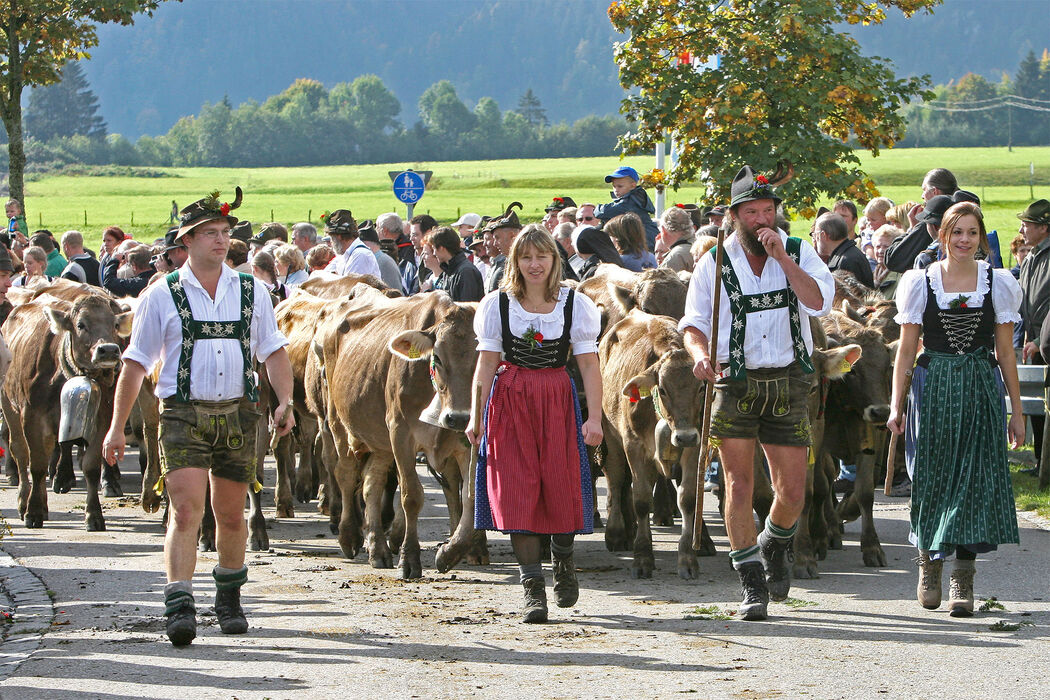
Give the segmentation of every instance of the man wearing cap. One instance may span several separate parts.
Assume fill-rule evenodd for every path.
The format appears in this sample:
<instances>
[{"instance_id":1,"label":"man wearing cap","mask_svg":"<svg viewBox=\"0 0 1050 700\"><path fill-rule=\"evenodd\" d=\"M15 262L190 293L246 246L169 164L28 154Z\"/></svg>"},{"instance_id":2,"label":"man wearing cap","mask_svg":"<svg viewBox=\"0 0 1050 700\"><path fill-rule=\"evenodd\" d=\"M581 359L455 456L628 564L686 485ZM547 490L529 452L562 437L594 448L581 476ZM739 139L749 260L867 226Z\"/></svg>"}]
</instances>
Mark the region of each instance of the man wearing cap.
<instances>
[{"instance_id":1,"label":"man wearing cap","mask_svg":"<svg viewBox=\"0 0 1050 700\"><path fill-rule=\"evenodd\" d=\"M928 267L939 259L940 249L938 233L944 214L954 203L951 196L943 195L936 195L926 202L923 210L917 218L916 225L924 225L928 236L931 241L930 245L916 256L912 266L916 269L924 269Z\"/></svg>"},{"instance_id":2,"label":"man wearing cap","mask_svg":"<svg viewBox=\"0 0 1050 700\"><path fill-rule=\"evenodd\" d=\"M247 245L250 245L253 238L253 227L251 222L246 220L240 220L231 230L231 240L239 240L243 242Z\"/></svg>"},{"instance_id":3,"label":"man wearing cap","mask_svg":"<svg viewBox=\"0 0 1050 700\"><path fill-rule=\"evenodd\" d=\"M103 444L103 457L111 464L122 458L125 448L124 427L146 374L160 363L156 394L161 400L160 440L162 476L157 488L166 488L170 506L164 549L167 580L165 591L166 633L175 646L189 644L197 634L192 580L196 563L197 539L208 491L215 516L218 565L212 570L217 590L214 608L219 627L226 634L244 633L249 627L240 604L240 587L246 582L245 549L247 530L243 511L248 487L256 483L255 430L261 414L253 358L265 363L270 385L278 400L272 419L279 435L285 434L295 425L291 407L292 377L284 336L278 331L268 290L257 279L232 271L224 263L235 218L228 214L241 202L240 187L233 203L221 203L216 193L181 210L177 240L187 247L188 263L143 292L116 389L113 419Z\"/></svg>"},{"instance_id":4,"label":"man wearing cap","mask_svg":"<svg viewBox=\"0 0 1050 700\"><path fill-rule=\"evenodd\" d=\"M780 199L768 179L745 165L733 180L729 218L735 232L726 239L720 275L722 279L717 357L710 357L708 339L712 331L716 249L704 255L694 269L687 296L685 314L678 327L685 333L685 345L695 362L694 375L715 384L710 437L719 445L726 480L725 520L731 546L730 556L740 578L743 600L738 613L744 620L765 620L768 600L784 600L789 592L792 561L792 542L804 501L810 431L807 402L813 369L810 358L814 346L808 317L826 315L831 309L835 289L833 277L810 244L774 228ZM775 499L757 544L752 511L753 468L756 437L769 462Z\"/></svg>"},{"instance_id":5,"label":"man wearing cap","mask_svg":"<svg viewBox=\"0 0 1050 700\"><path fill-rule=\"evenodd\" d=\"M1050 311L1050 201L1041 199L1032 203L1022 212L1017 215L1021 222L1019 233L1032 249L1021 265L1019 280L1023 293L1021 314L1025 330L1026 341L1022 348L1022 361L1026 364L1046 365L1048 359L1039 349L1040 334ZM1044 416L1032 416L1034 446L1037 462L1041 456Z\"/></svg>"},{"instance_id":6,"label":"man wearing cap","mask_svg":"<svg viewBox=\"0 0 1050 700\"><path fill-rule=\"evenodd\" d=\"M554 228L558 225L561 212L568 208L575 208L576 204L570 196L553 197L551 203L544 208L545 215L542 221L545 228L553 235Z\"/></svg>"},{"instance_id":7,"label":"man wearing cap","mask_svg":"<svg viewBox=\"0 0 1050 700\"><path fill-rule=\"evenodd\" d=\"M329 272L342 276L350 274L369 274L381 279L381 271L372 251L359 239L357 225L350 210L338 209L327 216L324 231L331 239L333 248L337 254L325 269Z\"/></svg>"},{"instance_id":8,"label":"man wearing cap","mask_svg":"<svg viewBox=\"0 0 1050 700\"><path fill-rule=\"evenodd\" d=\"M605 183L612 183L613 191L610 193L614 200L607 204L600 205L595 208L594 215L603 222L625 213L635 213L642 221L646 232L647 249L651 251L655 249L655 240L660 231L651 217L655 212L655 208L644 188L638 187L639 175L634 168L623 166L605 177Z\"/></svg>"},{"instance_id":9,"label":"man wearing cap","mask_svg":"<svg viewBox=\"0 0 1050 700\"><path fill-rule=\"evenodd\" d=\"M259 251L267 242L275 240L288 241L288 232L286 227L282 224L278 222L269 222L262 225L257 235L248 239L252 254Z\"/></svg>"},{"instance_id":10,"label":"man wearing cap","mask_svg":"<svg viewBox=\"0 0 1050 700\"><path fill-rule=\"evenodd\" d=\"M522 207L521 202L512 202L503 214L492 218L486 225L484 233L491 233L497 255L491 262L491 267L485 286L485 293L491 292L499 288L504 272L507 257L510 251L511 246L518 233L522 228L516 213L513 209Z\"/></svg>"},{"instance_id":11,"label":"man wearing cap","mask_svg":"<svg viewBox=\"0 0 1050 700\"><path fill-rule=\"evenodd\" d=\"M716 205L707 213L709 223L713 224L720 228L722 227L727 209L726 205Z\"/></svg>"},{"instance_id":12,"label":"man wearing cap","mask_svg":"<svg viewBox=\"0 0 1050 700\"><path fill-rule=\"evenodd\" d=\"M481 220L481 215L471 212L469 212L462 215L457 221L452 224L452 228L456 229L461 239L467 239L471 237Z\"/></svg>"},{"instance_id":13,"label":"man wearing cap","mask_svg":"<svg viewBox=\"0 0 1050 700\"><path fill-rule=\"evenodd\" d=\"M179 238L178 234L179 230L179 226L173 226L167 231L164 238L164 246L161 252L171 267L176 270L182 267L188 259L188 253L185 246Z\"/></svg>"}]
</instances>

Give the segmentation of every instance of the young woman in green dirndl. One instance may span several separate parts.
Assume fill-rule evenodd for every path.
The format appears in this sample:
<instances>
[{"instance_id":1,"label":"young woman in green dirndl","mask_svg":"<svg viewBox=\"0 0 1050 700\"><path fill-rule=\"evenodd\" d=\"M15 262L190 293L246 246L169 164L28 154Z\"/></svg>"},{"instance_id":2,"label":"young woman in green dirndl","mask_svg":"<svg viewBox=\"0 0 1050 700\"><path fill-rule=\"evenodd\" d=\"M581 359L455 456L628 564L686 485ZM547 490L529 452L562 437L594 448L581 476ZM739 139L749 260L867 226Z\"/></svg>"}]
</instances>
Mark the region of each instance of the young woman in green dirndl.
<instances>
[{"instance_id":1,"label":"young woman in green dirndl","mask_svg":"<svg viewBox=\"0 0 1050 700\"><path fill-rule=\"evenodd\" d=\"M942 259L925 270L908 270L898 285L897 302L901 336L895 363L889 430L904 435L908 469L913 479L910 540L919 548L918 602L930 610L941 605L941 574L945 558L955 555L949 589L951 616L970 616L973 612L973 580L977 555L994 550L1000 544L1020 541L1006 453L1008 437L1016 448L1024 441L1025 417L1017 412L1006 421L1004 396L1008 393L1013 406L1021 405L1012 336L1021 300L1021 289L1008 270L993 269L989 263L975 258L979 249L988 252L988 241L980 207L964 201L948 209L937 232ZM923 352L916 358L921 336Z\"/></svg>"}]
</instances>

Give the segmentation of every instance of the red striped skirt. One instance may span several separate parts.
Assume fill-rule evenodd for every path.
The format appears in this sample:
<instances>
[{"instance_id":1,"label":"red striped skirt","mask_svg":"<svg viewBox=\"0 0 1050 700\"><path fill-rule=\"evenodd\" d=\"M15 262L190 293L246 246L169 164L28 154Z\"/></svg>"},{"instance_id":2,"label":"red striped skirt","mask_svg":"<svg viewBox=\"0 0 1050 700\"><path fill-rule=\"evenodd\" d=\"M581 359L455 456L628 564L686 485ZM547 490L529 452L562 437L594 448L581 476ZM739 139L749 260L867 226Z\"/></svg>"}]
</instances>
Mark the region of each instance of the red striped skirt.
<instances>
[{"instance_id":1,"label":"red striped skirt","mask_svg":"<svg viewBox=\"0 0 1050 700\"><path fill-rule=\"evenodd\" d=\"M564 368L528 369L504 362L500 364L486 411L486 426L477 468L475 524L480 529L494 529L506 532L526 532L542 534L587 533L592 531L591 479L587 455L581 439L579 406L572 380Z\"/></svg>"}]
</instances>

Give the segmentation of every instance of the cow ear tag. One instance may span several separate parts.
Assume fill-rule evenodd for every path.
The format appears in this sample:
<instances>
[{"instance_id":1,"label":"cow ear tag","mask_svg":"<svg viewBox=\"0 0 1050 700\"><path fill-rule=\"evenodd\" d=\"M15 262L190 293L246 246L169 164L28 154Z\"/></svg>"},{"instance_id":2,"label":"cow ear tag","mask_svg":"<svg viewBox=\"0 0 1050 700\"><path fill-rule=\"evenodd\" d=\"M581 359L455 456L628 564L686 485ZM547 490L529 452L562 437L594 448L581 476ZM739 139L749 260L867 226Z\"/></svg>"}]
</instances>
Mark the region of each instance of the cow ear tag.
<instances>
[{"instance_id":1,"label":"cow ear tag","mask_svg":"<svg viewBox=\"0 0 1050 700\"><path fill-rule=\"evenodd\" d=\"M852 368L852 364L848 360L842 359L841 363L839 368L842 373L849 373Z\"/></svg>"},{"instance_id":2,"label":"cow ear tag","mask_svg":"<svg viewBox=\"0 0 1050 700\"><path fill-rule=\"evenodd\" d=\"M421 353L419 349L416 345L413 344L408 347L407 356L411 359L417 359L421 357Z\"/></svg>"},{"instance_id":3,"label":"cow ear tag","mask_svg":"<svg viewBox=\"0 0 1050 700\"><path fill-rule=\"evenodd\" d=\"M648 388L640 388L639 392L640 398L647 398L651 396L651 390Z\"/></svg>"},{"instance_id":4,"label":"cow ear tag","mask_svg":"<svg viewBox=\"0 0 1050 700\"><path fill-rule=\"evenodd\" d=\"M629 399L630 403L637 403L640 399L640 393L638 388L636 385L632 385Z\"/></svg>"}]
</instances>

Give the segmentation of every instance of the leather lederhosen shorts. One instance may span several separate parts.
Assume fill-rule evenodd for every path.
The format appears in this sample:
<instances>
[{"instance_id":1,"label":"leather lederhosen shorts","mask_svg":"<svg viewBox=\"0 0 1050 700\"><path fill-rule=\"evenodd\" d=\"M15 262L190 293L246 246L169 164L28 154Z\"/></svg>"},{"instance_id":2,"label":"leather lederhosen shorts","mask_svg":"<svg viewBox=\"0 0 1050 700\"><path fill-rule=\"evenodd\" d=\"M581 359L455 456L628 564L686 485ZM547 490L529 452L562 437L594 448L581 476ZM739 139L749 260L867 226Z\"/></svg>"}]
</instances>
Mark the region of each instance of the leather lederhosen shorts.
<instances>
[{"instance_id":1,"label":"leather lederhosen shorts","mask_svg":"<svg viewBox=\"0 0 1050 700\"><path fill-rule=\"evenodd\" d=\"M235 482L254 483L256 479L256 430L261 414L257 403L244 398L218 402L200 401L183 402L169 398L161 400L161 413L159 430L162 477L172 471L188 467L203 468L218 476Z\"/></svg>"},{"instance_id":2,"label":"leather lederhosen shorts","mask_svg":"<svg viewBox=\"0 0 1050 700\"><path fill-rule=\"evenodd\" d=\"M757 439L764 444L799 446L809 446L811 442L810 423L807 406L813 375L805 373L796 361L785 368L748 369L746 379L737 381L727 377L716 381L712 412L711 435L716 438L732 438Z\"/></svg>"}]
</instances>

